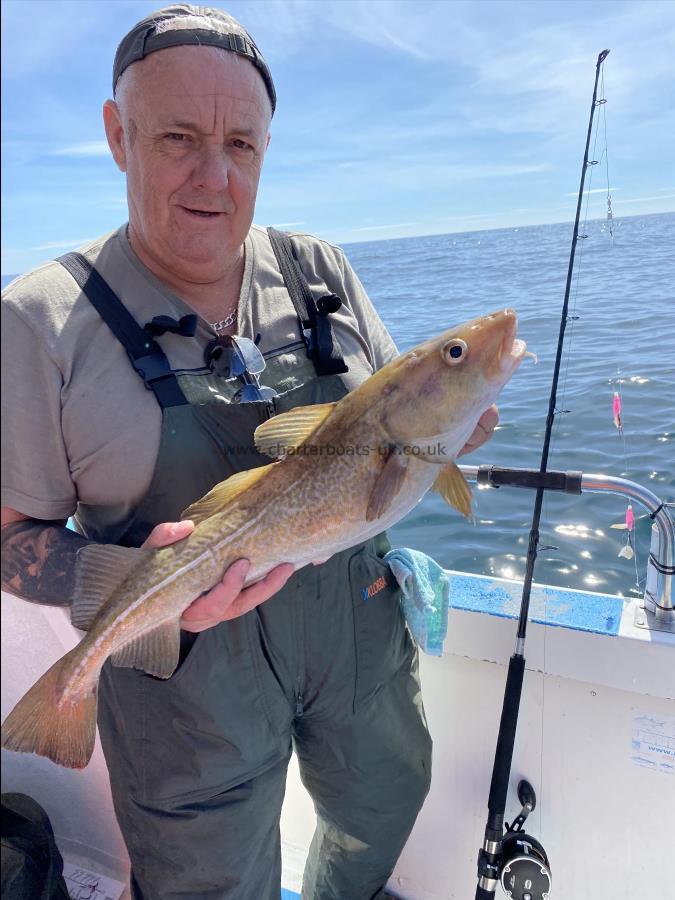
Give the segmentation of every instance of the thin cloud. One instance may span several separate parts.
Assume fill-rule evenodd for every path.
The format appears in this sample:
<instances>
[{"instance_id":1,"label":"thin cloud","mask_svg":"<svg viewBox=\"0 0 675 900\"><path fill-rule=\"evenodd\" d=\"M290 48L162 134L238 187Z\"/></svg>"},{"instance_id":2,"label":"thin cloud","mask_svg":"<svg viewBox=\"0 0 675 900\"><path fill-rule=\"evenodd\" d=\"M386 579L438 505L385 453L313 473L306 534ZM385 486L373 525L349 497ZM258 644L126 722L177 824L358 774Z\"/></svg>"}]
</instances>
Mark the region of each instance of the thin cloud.
<instances>
[{"instance_id":1,"label":"thin cloud","mask_svg":"<svg viewBox=\"0 0 675 900\"><path fill-rule=\"evenodd\" d=\"M443 222L446 221L464 221L468 220L491 219L501 214L499 213L480 213L482 214L459 215L448 217L440 217L439 221Z\"/></svg>"},{"instance_id":2,"label":"thin cloud","mask_svg":"<svg viewBox=\"0 0 675 900\"><path fill-rule=\"evenodd\" d=\"M79 158L88 157L104 157L110 155L110 150L107 141L90 141L52 150L49 155L63 157L75 157Z\"/></svg>"},{"instance_id":3,"label":"thin cloud","mask_svg":"<svg viewBox=\"0 0 675 900\"><path fill-rule=\"evenodd\" d=\"M608 192L615 192L621 189L610 187L608 188L598 188L589 190L584 192L586 194L604 194ZM578 197L578 191L566 193L564 196L571 197Z\"/></svg>"},{"instance_id":4,"label":"thin cloud","mask_svg":"<svg viewBox=\"0 0 675 900\"><path fill-rule=\"evenodd\" d=\"M355 232L364 232L380 230L408 227L416 226L419 223L413 222L406 222L404 223L388 224L374 225L350 229Z\"/></svg>"},{"instance_id":5,"label":"thin cloud","mask_svg":"<svg viewBox=\"0 0 675 900\"><path fill-rule=\"evenodd\" d=\"M380 36L385 42L406 54L420 60L429 61L433 58L409 41L396 35L386 28L380 28ZM365 37L362 32L361 37Z\"/></svg>"},{"instance_id":6,"label":"thin cloud","mask_svg":"<svg viewBox=\"0 0 675 900\"><path fill-rule=\"evenodd\" d=\"M435 54L429 52L426 36L433 31L433 18L413 2L390 2L383 0L375 4L367 0L354 0L349 5L349 11L346 15L344 2L331 2L298 4L293 8L303 7L311 12L320 27L328 27L345 33L362 43L395 50L403 55L419 60L432 61Z\"/></svg>"},{"instance_id":7,"label":"thin cloud","mask_svg":"<svg viewBox=\"0 0 675 900\"><path fill-rule=\"evenodd\" d=\"M74 239L56 242L52 242L28 247L13 248L13 252L17 253L26 252L39 252L78 246L86 244L94 240L92 237Z\"/></svg>"},{"instance_id":8,"label":"thin cloud","mask_svg":"<svg viewBox=\"0 0 675 900\"><path fill-rule=\"evenodd\" d=\"M647 197L629 198L622 199L621 204L653 201L658 200L675 199L675 193L670 194L661 194Z\"/></svg>"}]
</instances>

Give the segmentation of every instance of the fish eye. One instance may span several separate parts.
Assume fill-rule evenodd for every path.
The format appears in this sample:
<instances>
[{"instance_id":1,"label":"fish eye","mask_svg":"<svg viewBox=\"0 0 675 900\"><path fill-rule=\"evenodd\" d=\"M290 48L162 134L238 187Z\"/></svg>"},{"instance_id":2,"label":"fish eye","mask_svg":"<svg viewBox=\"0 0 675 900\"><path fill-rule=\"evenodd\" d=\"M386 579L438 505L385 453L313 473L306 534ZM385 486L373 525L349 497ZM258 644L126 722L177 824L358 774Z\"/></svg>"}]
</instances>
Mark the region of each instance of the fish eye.
<instances>
[{"instance_id":1,"label":"fish eye","mask_svg":"<svg viewBox=\"0 0 675 900\"><path fill-rule=\"evenodd\" d=\"M442 355L446 364L454 366L462 362L468 356L468 346L462 339L454 339L447 342L442 349Z\"/></svg>"}]
</instances>

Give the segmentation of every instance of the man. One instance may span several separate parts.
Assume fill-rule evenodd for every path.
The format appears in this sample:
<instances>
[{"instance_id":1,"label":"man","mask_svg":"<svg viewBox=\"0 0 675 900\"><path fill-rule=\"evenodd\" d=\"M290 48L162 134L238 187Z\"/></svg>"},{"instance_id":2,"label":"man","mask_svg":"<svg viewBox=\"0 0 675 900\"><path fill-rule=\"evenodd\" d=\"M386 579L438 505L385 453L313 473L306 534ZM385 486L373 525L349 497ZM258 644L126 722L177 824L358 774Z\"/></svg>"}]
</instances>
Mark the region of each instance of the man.
<instances>
[{"instance_id":1,"label":"man","mask_svg":"<svg viewBox=\"0 0 675 900\"><path fill-rule=\"evenodd\" d=\"M254 203L276 98L270 71L247 31L222 11L177 4L136 24L117 49L113 75L114 99L104 103L104 121L111 153L127 179L129 225L12 283L3 299L3 365L8 373L3 400L3 588L35 602L71 605L74 624L86 625L86 615L73 591L78 551L85 543L161 547L189 535L193 523L179 521L180 511L232 472L260 464L251 440L254 428L267 417L299 405L335 401L396 355L396 349L340 250L307 235L293 235L291 272L281 273L284 239L252 225ZM181 664L167 682L135 670L105 666L100 685L99 724L117 814L132 860L132 895L147 900L208 897L262 900L279 897L280 865L279 817L291 745L298 755L302 777L315 802L318 822L305 873L302 896L324 900L365 900L381 893L429 788L430 746L419 695L416 652L405 629L392 579L374 602L362 604L360 591L385 573L382 540L368 542L294 574L290 565L277 566L261 582L242 590L248 564L242 559L229 568L219 585L195 601L182 616ZM218 355L233 336L255 356L255 340L265 359L265 371L218 369ZM306 319L291 284L293 274L307 281L318 308ZM470 445L482 444L497 422L495 409L485 413ZM246 403L241 380L260 398ZM78 535L63 526L74 515Z\"/></svg>"}]
</instances>

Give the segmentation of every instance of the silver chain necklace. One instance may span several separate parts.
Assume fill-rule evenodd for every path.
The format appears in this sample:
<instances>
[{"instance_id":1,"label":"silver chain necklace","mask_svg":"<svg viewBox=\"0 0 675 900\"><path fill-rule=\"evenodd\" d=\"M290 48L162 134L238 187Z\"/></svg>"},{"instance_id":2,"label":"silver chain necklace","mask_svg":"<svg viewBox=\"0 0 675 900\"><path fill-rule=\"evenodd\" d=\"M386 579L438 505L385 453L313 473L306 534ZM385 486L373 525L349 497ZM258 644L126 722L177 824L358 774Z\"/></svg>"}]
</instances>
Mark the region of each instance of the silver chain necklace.
<instances>
[{"instance_id":1,"label":"silver chain necklace","mask_svg":"<svg viewBox=\"0 0 675 900\"><path fill-rule=\"evenodd\" d=\"M214 323L209 323L212 329L218 333L231 326L237 320L238 311L236 307L227 317Z\"/></svg>"}]
</instances>

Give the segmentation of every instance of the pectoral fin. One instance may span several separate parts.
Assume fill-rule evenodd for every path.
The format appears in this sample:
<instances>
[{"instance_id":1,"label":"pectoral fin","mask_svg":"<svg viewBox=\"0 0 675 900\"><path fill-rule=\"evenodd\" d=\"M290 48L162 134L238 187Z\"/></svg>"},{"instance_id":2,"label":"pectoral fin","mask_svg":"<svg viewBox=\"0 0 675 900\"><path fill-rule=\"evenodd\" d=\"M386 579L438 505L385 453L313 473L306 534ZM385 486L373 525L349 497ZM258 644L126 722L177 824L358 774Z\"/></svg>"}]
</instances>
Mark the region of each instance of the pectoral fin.
<instances>
[{"instance_id":1,"label":"pectoral fin","mask_svg":"<svg viewBox=\"0 0 675 900\"><path fill-rule=\"evenodd\" d=\"M472 517L472 491L461 471L455 462L450 462L443 467L433 484L432 489L440 494L449 504L453 506L466 517Z\"/></svg>"},{"instance_id":2,"label":"pectoral fin","mask_svg":"<svg viewBox=\"0 0 675 900\"><path fill-rule=\"evenodd\" d=\"M258 426L254 434L255 445L259 452L264 453L270 456L282 458L303 444L310 436L328 417L335 407L337 403L327 403L304 407L298 407L290 411L276 416Z\"/></svg>"},{"instance_id":3,"label":"pectoral fin","mask_svg":"<svg viewBox=\"0 0 675 900\"><path fill-rule=\"evenodd\" d=\"M116 545L101 545L95 544L79 549L76 559L74 602L71 620L76 627L86 630L90 628L97 614L105 602L132 570L152 557L156 551L124 547Z\"/></svg>"},{"instance_id":4,"label":"pectoral fin","mask_svg":"<svg viewBox=\"0 0 675 900\"><path fill-rule=\"evenodd\" d=\"M381 517L390 507L400 490L407 472L407 458L399 453L392 449L374 485L369 498L366 516L366 521L370 522Z\"/></svg>"},{"instance_id":5,"label":"pectoral fin","mask_svg":"<svg viewBox=\"0 0 675 900\"><path fill-rule=\"evenodd\" d=\"M218 513L222 513L227 506L234 501L244 492L267 474L274 464L268 465L237 473L217 485L205 495L187 508L181 514L181 519L192 519L196 525L208 518Z\"/></svg>"},{"instance_id":6,"label":"pectoral fin","mask_svg":"<svg viewBox=\"0 0 675 900\"><path fill-rule=\"evenodd\" d=\"M120 667L127 667L140 669L151 675L161 678L167 678L171 676L178 665L180 649L180 636L179 619L164 623L158 627L141 635L124 646L110 657L113 665Z\"/></svg>"}]
</instances>

